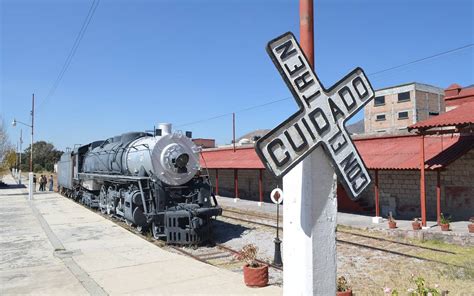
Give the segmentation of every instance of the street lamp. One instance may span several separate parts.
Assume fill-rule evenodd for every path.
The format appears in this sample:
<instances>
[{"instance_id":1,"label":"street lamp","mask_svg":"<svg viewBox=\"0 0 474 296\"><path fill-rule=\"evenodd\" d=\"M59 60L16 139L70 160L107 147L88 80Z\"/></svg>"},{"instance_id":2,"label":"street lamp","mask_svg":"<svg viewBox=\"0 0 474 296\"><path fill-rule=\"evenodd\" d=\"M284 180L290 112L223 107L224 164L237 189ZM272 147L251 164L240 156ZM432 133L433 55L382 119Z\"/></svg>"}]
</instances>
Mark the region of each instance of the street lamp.
<instances>
[{"instance_id":1,"label":"street lamp","mask_svg":"<svg viewBox=\"0 0 474 296\"><path fill-rule=\"evenodd\" d=\"M20 121L18 121L14 118L12 122L12 126L14 127L19 123L31 128L31 137L30 158L30 162L29 183L29 189L30 187L29 194L29 199L32 200L33 196L33 152L34 132L34 93L32 96L32 100L31 121L31 125L25 123Z\"/></svg>"}]
</instances>

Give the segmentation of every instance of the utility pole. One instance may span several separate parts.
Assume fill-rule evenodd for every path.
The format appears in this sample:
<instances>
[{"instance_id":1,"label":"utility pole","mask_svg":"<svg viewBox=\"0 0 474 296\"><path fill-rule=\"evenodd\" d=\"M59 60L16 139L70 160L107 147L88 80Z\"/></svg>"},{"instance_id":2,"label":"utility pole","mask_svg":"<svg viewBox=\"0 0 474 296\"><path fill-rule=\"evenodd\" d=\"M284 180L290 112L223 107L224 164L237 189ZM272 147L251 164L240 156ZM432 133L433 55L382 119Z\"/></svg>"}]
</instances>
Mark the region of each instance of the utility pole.
<instances>
[{"instance_id":1,"label":"utility pole","mask_svg":"<svg viewBox=\"0 0 474 296\"><path fill-rule=\"evenodd\" d=\"M34 172L33 171L33 152L34 134L34 99L34 94L32 94L32 101L31 120L31 137L30 162L30 173Z\"/></svg>"},{"instance_id":2,"label":"utility pole","mask_svg":"<svg viewBox=\"0 0 474 296\"><path fill-rule=\"evenodd\" d=\"M236 145L235 140L236 142L235 135L235 113L232 113L233 127L233 152L237 151L236 150Z\"/></svg>"},{"instance_id":3,"label":"utility pole","mask_svg":"<svg viewBox=\"0 0 474 296\"><path fill-rule=\"evenodd\" d=\"M22 152L22 142L23 144L22 135L22 128L20 131L20 143L19 164L19 179L18 181L20 186L21 184L21 164L22 160L21 162Z\"/></svg>"}]
</instances>

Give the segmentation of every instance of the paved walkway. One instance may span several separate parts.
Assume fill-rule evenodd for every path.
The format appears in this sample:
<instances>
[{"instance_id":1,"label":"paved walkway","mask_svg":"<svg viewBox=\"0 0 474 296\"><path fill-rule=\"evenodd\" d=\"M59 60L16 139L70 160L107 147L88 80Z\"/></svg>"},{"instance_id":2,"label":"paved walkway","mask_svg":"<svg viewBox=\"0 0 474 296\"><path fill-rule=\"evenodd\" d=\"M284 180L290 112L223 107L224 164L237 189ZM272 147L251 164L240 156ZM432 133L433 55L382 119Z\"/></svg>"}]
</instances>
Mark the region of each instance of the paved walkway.
<instances>
[{"instance_id":1,"label":"paved walkway","mask_svg":"<svg viewBox=\"0 0 474 296\"><path fill-rule=\"evenodd\" d=\"M283 290L274 286L257 289L247 288L243 282L242 275L218 268L181 255L168 252L150 243L91 211L56 193L36 193L33 201L28 201L26 189L0 189L0 295L36 294L51 295L114 295L123 294L146 295L280 295ZM15 182L7 176L4 181L10 184Z\"/></svg>"}]
</instances>

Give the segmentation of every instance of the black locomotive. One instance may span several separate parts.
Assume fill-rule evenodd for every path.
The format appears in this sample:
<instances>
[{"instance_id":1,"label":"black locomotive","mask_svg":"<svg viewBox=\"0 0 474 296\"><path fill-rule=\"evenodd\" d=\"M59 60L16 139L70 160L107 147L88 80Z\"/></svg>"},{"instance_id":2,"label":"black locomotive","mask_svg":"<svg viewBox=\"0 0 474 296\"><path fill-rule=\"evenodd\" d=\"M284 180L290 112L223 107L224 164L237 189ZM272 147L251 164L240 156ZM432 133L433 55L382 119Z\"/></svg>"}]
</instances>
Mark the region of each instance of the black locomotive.
<instances>
[{"instance_id":1,"label":"black locomotive","mask_svg":"<svg viewBox=\"0 0 474 296\"><path fill-rule=\"evenodd\" d=\"M189 138L179 133L171 133L171 124L161 124L155 135L144 133L128 133L101 141L96 141L76 148L63 154L58 164L58 185L61 193L92 208L97 208L102 212L119 218L143 231L150 228L155 239L163 239L172 244L198 244L209 240L212 232L212 218L222 214L222 209L218 206L207 178L199 175L199 150Z\"/></svg>"}]
</instances>

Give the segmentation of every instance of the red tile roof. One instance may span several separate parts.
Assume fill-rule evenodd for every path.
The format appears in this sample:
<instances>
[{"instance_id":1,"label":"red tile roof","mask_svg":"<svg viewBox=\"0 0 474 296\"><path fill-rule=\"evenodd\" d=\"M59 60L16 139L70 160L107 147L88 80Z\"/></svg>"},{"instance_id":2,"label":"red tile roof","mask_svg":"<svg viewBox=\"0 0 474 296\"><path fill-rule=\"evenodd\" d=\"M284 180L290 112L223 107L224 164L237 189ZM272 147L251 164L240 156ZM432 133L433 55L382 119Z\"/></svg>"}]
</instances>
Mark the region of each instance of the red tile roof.
<instances>
[{"instance_id":1,"label":"red tile roof","mask_svg":"<svg viewBox=\"0 0 474 296\"><path fill-rule=\"evenodd\" d=\"M414 135L407 136L399 136L355 139L354 142L367 167L371 169L412 170L418 170L420 162L420 151L421 137ZM429 137L425 137L425 167L428 169L434 169L447 166L452 162L474 147L474 137L444 136L433 136ZM201 154L201 165L208 168L217 169L261 169L265 168L252 147L238 148L234 153L232 149L214 149L204 150Z\"/></svg>"},{"instance_id":2,"label":"red tile roof","mask_svg":"<svg viewBox=\"0 0 474 296\"><path fill-rule=\"evenodd\" d=\"M430 118L426 120L416 123L408 127L409 131L413 129L427 129L435 127L458 126L468 124L474 124L474 101L470 101L461 105L457 108L452 110Z\"/></svg>"}]
</instances>

